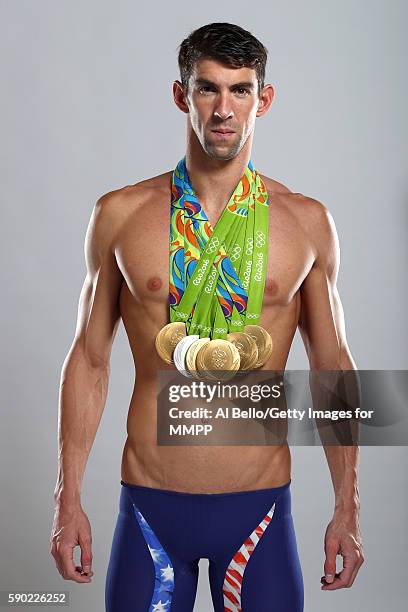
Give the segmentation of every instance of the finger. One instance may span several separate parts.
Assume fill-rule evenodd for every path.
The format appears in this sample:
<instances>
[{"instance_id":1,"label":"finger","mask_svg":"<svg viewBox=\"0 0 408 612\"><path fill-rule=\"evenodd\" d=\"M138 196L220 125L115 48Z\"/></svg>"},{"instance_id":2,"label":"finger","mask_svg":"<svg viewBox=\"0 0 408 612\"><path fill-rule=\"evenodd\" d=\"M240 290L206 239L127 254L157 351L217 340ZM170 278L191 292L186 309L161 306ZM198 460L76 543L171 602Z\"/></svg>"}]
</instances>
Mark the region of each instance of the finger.
<instances>
[{"instance_id":1,"label":"finger","mask_svg":"<svg viewBox=\"0 0 408 612\"><path fill-rule=\"evenodd\" d=\"M324 569L325 579L327 583L332 583L334 580L336 572L336 558L339 551L339 543L334 540L328 540L325 544L325 555Z\"/></svg>"},{"instance_id":2,"label":"finger","mask_svg":"<svg viewBox=\"0 0 408 612\"><path fill-rule=\"evenodd\" d=\"M327 582L326 577L327 576L323 576L321 577L322 589L326 590L325 587L330 586L332 586L339 577L339 573L335 573L331 582Z\"/></svg>"},{"instance_id":3,"label":"finger","mask_svg":"<svg viewBox=\"0 0 408 612\"><path fill-rule=\"evenodd\" d=\"M57 569L61 576L63 576L63 571L61 566L59 562L57 557L55 557L55 564L57 568Z\"/></svg>"},{"instance_id":4,"label":"finger","mask_svg":"<svg viewBox=\"0 0 408 612\"><path fill-rule=\"evenodd\" d=\"M323 585L320 590L335 590L339 588L340 577L339 573L336 573L332 582L330 583L326 583L324 579L323 581Z\"/></svg>"},{"instance_id":5,"label":"finger","mask_svg":"<svg viewBox=\"0 0 408 612\"><path fill-rule=\"evenodd\" d=\"M350 587L352 578L359 560L358 550L354 550L343 554L343 568L340 573L340 579L345 587Z\"/></svg>"},{"instance_id":6,"label":"finger","mask_svg":"<svg viewBox=\"0 0 408 612\"><path fill-rule=\"evenodd\" d=\"M78 565L80 566L75 566L76 571L77 571L82 575L84 575L84 572L82 566ZM89 576L87 577L92 577L94 573L95 572L91 571L85 575Z\"/></svg>"},{"instance_id":7,"label":"finger","mask_svg":"<svg viewBox=\"0 0 408 612\"><path fill-rule=\"evenodd\" d=\"M63 578L67 580L71 580L82 583L85 582L90 582L90 577L83 575L76 571L73 556L73 552L74 546L65 544L60 547L59 561L62 568L62 574Z\"/></svg>"},{"instance_id":8,"label":"finger","mask_svg":"<svg viewBox=\"0 0 408 612\"><path fill-rule=\"evenodd\" d=\"M343 568L336 576L332 583L324 587L323 586L323 590L334 590L342 588L348 588L351 586L352 582L351 583L352 576L358 562L358 558L354 551L352 552L342 554L343 558Z\"/></svg>"},{"instance_id":9,"label":"finger","mask_svg":"<svg viewBox=\"0 0 408 612\"><path fill-rule=\"evenodd\" d=\"M52 540L50 547L50 552L54 560L57 569L61 576L65 579L69 579L68 573L64 565L63 556L62 551L65 545L63 543Z\"/></svg>"},{"instance_id":10,"label":"finger","mask_svg":"<svg viewBox=\"0 0 408 612\"><path fill-rule=\"evenodd\" d=\"M86 574L90 573L92 569L91 564L92 566L92 558L91 542L92 542L91 538L87 533L87 535L79 537L79 543L81 550L81 566L83 570Z\"/></svg>"},{"instance_id":11,"label":"finger","mask_svg":"<svg viewBox=\"0 0 408 612\"><path fill-rule=\"evenodd\" d=\"M352 586L359 570L364 561L364 557L361 551L359 549L357 552L357 561L352 573L350 581L350 586Z\"/></svg>"},{"instance_id":12,"label":"finger","mask_svg":"<svg viewBox=\"0 0 408 612\"><path fill-rule=\"evenodd\" d=\"M60 551L61 544L54 541L51 547L51 553L58 571L63 578L63 567L61 562L61 558Z\"/></svg>"}]
</instances>

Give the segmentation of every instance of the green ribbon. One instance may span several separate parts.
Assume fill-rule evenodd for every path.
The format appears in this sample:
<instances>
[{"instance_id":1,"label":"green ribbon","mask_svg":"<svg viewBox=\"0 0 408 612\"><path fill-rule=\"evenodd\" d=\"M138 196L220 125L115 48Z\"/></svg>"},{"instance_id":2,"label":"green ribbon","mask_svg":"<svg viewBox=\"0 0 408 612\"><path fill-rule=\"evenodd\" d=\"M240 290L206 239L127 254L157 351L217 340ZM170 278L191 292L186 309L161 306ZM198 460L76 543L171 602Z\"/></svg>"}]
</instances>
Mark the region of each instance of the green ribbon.
<instances>
[{"instance_id":1,"label":"green ribbon","mask_svg":"<svg viewBox=\"0 0 408 612\"><path fill-rule=\"evenodd\" d=\"M213 230L209 221L196 196L187 173L184 156L173 172L170 235L170 263L169 302L171 321L185 321L188 334L197 333L200 337L225 338L229 331L242 331L246 323L259 323L265 283L268 248L268 228L269 224L268 195L262 180L250 161Z\"/></svg>"}]
</instances>

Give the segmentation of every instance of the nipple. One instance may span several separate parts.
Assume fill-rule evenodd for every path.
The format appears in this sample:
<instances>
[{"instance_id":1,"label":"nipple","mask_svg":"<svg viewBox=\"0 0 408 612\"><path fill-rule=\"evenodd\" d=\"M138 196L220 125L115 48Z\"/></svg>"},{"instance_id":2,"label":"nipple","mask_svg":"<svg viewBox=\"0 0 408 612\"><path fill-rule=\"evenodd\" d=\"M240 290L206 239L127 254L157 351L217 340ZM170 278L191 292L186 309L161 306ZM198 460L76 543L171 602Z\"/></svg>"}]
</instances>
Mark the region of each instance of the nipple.
<instances>
[{"instance_id":1,"label":"nipple","mask_svg":"<svg viewBox=\"0 0 408 612\"><path fill-rule=\"evenodd\" d=\"M278 286L277 282L272 279L267 279L265 283L265 292L266 290L269 294L273 295L277 294L278 290Z\"/></svg>"},{"instance_id":2,"label":"nipple","mask_svg":"<svg viewBox=\"0 0 408 612\"><path fill-rule=\"evenodd\" d=\"M148 279L147 285L148 289L152 291L156 291L160 289L162 286L162 281L159 277L155 276Z\"/></svg>"}]
</instances>

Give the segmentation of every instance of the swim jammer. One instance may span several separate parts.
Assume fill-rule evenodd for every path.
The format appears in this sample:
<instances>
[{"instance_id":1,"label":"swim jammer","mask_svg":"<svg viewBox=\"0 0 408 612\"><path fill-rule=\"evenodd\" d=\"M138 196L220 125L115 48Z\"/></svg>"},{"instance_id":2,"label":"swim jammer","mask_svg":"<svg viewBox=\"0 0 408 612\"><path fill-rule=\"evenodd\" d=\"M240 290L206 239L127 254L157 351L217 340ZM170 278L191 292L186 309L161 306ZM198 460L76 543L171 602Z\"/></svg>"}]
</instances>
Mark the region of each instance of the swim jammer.
<instances>
[{"instance_id":1,"label":"swim jammer","mask_svg":"<svg viewBox=\"0 0 408 612\"><path fill-rule=\"evenodd\" d=\"M200 557L209 559L209 579L214 612L302 612L304 602L303 581L291 511L291 481L278 487L226 493L193 493L174 491L129 484L121 480L118 518L114 532L105 586L105 598L106 612L192 612L196 595Z\"/></svg>"}]
</instances>

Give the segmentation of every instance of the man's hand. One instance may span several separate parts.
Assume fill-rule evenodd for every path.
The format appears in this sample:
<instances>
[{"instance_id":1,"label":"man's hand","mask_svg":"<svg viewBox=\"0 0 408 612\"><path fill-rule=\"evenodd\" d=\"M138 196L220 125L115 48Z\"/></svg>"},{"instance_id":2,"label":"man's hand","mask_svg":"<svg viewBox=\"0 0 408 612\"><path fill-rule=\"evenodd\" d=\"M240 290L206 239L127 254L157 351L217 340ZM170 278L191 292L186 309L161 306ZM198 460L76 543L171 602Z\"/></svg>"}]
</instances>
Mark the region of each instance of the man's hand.
<instances>
[{"instance_id":1,"label":"man's hand","mask_svg":"<svg viewBox=\"0 0 408 612\"><path fill-rule=\"evenodd\" d=\"M325 575L320 579L323 584L321 590L333 590L351 587L360 568L364 561L358 518L356 514L349 514L345 512L335 511L332 521L328 525L325 536L325 557L324 569ZM343 569L338 573L336 573L336 555L339 554L343 557Z\"/></svg>"},{"instance_id":2,"label":"man's hand","mask_svg":"<svg viewBox=\"0 0 408 612\"><path fill-rule=\"evenodd\" d=\"M91 568L92 560L92 553L91 548L92 542L91 529L89 521L87 516L82 509L80 505L68 506L62 503L58 503L55 510L54 521L51 533L50 546L50 553L54 558L58 571L65 580L71 580L81 583L90 582L93 575ZM79 545L81 549L81 566L74 566L73 549Z\"/></svg>"}]
</instances>

